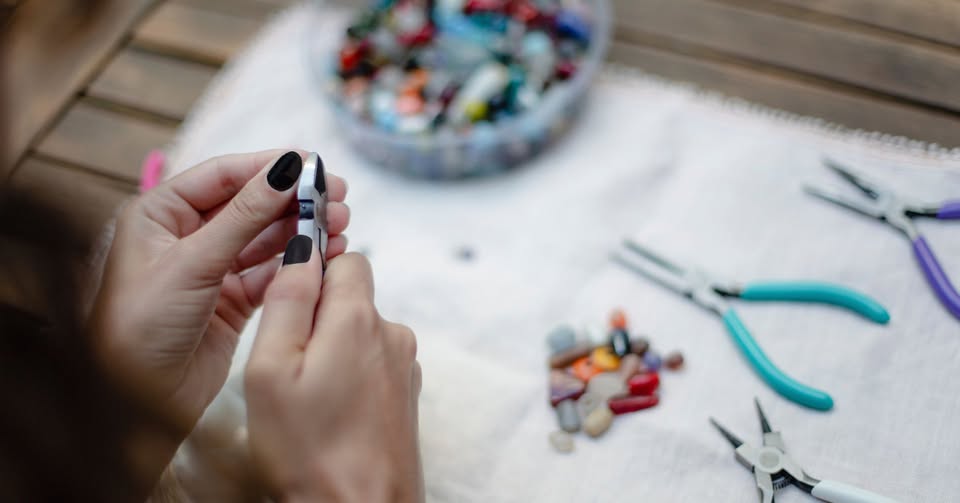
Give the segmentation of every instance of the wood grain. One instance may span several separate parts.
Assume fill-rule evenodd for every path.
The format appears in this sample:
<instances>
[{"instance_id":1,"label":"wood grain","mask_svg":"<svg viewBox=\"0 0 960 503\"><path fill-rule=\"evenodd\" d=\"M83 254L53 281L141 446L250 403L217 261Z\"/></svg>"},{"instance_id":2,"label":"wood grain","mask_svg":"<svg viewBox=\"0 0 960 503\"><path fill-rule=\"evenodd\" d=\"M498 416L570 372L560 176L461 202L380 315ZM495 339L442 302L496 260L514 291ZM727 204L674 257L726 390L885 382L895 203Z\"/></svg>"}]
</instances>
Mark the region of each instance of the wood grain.
<instances>
[{"instance_id":1,"label":"wood grain","mask_svg":"<svg viewBox=\"0 0 960 503\"><path fill-rule=\"evenodd\" d=\"M28 1L16 8L0 41L4 65L7 70L1 74L4 106L2 119L6 132L0 160L0 182L6 177L11 168L43 130L51 124L71 97L96 75L97 71L122 42L130 27L146 12L156 0L105 0L101 13L83 22L78 21L77 12L69 10L74 2L67 0Z\"/></svg>"},{"instance_id":2,"label":"wood grain","mask_svg":"<svg viewBox=\"0 0 960 503\"><path fill-rule=\"evenodd\" d=\"M284 8L294 4L297 0L167 0L173 3L229 14L265 21L273 14Z\"/></svg>"},{"instance_id":3,"label":"wood grain","mask_svg":"<svg viewBox=\"0 0 960 503\"><path fill-rule=\"evenodd\" d=\"M221 65L248 42L259 28L261 24L258 20L177 3L166 3L154 11L137 29L134 34L133 43L137 46L180 58L217 65Z\"/></svg>"},{"instance_id":4,"label":"wood grain","mask_svg":"<svg viewBox=\"0 0 960 503\"><path fill-rule=\"evenodd\" d=\"M217 70L209 66L131 49L125 49L117 54L93 83L87 91L87 95L172 119L182 120L215 75Z\"/></svg>"},{"instance_id":5,"label":"wood grain","mask_svg":"<svg viewBox=\"0 0 960 503\"><path fill-rule=\"evenodd\" d=\"M960 80L960 53L934 50L927 47L779 16L735 6L704 0L646 0L638 2L619 2L621 25L634 30L672 38L731 54L740 58L798 71L952 110L960 110L960 95L957 85Z\"/></svg>"},{"instance_id":6,"label":"wood grain","mask_svg":"<svg viewBox=\"0 0 960 503\"><path fill-rule=\"evenodd\" d=\"M776 2L834 15L890 30L953 45L960 46L960 3L956 0L773 0Z\"/></svg>"},{"instance_id":7,"label":"wood grain","mask_svg":"<svg viewBox=\"0 0 960 503\"><path fill-rule=\"evenodd\" d=\"M171 141L175 132L173 127L149 121L136 117L101 109L81 101L70 108L63 118L37 146L37 152L68 164L80 166L100 174L134 184L138 183L140 166L145 156L150 150L163 147ZM20 167L18 172L28 168Z\"/></svg>"},{"instance_id":8,"label":"wood grain","mask_svg":"<svg viewBox=\"0 0 960 503\"><path fill-rule=\"evenodd\" d=\"M612 45L610 56L612 60L637 67L669 78L692 82L731 96L741 97L757 103L835 122L848 127L894 134L934 142L950 147L960 147L960 118L950 114L930 112L906 105L865 95L854 90L848 90L835 86L812 83L773 71L765 71L714 59L704 54L680 54L675 50L667 50L617 42Z\"/></svg>"}]
</instances>

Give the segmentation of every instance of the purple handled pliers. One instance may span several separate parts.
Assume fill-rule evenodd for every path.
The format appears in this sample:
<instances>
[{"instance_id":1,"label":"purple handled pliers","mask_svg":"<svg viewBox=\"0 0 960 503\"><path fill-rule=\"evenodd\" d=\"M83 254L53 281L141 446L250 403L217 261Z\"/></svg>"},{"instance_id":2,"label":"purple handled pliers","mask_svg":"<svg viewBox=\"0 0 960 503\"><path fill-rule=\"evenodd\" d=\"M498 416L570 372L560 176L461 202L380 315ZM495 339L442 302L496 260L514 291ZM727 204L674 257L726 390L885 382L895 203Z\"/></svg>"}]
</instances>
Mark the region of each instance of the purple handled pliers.
<instances>
[{"instance_id":1,"label":"purple handled pliers","mask_svg":"<svg viewBox=\"0 0 960 503\"><path fill-rule=\"evenodd\" d=\"M909 202L890 188L862 176L828 159L824 159L824 164L861 190L871 201L856 200L840 195L824 191L815 187L806 186L805 190L812 195L885 222L904 233L912 243L914 253L928 281L944 305L956 318L960 319L960 295L950 281L926 240L919 232L912 221L912 217L932 217L940 219L960 219L960 200L947 201L939 204L920 204Z\"/></svg>"}]
</instances>

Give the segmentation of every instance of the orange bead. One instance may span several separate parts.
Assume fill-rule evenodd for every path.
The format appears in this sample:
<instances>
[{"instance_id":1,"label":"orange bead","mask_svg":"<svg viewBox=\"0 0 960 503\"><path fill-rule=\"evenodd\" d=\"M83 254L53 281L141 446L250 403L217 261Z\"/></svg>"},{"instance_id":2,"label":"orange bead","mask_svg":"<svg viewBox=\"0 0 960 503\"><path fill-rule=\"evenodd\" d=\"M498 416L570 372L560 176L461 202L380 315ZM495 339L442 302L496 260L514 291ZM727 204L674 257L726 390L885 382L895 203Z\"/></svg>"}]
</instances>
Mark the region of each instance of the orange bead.
<instances>
[{"instance_id":1,"label":"orange bead","mask_svg":"<svg viewBox=\"0 0 960 503\"><path fill-rule=\"evenodd\" d=\"M589 381L594 376L602 372L603 371L593 366L590 357L583 357L573 362L571 369L573 374L580 379L585 382Z\"/></svg>"},{"instance_id":2,"label":"orange bead","mask_svg":"<svg viewBox=\"0 0 960 503\"><path fill-rule=\"evenodd\" d=\"M616 309L612 311L610 318L610 324L612 328L621 330L626 329L627 325L626 314L620 309Z\"/></svg>"},{"instance_id":3,"label":"orange bead","mask_svg":"<svg viewBox=\"0 0 960 503\"><path fill-rule=\"evenodd\" d=\"M591 362L594 367L602 371L613 371L618 369L620 365L620 359L612 351L608 346L601 346L596 348L595 348L591 354Z\"/></svg>"}]
</instances>

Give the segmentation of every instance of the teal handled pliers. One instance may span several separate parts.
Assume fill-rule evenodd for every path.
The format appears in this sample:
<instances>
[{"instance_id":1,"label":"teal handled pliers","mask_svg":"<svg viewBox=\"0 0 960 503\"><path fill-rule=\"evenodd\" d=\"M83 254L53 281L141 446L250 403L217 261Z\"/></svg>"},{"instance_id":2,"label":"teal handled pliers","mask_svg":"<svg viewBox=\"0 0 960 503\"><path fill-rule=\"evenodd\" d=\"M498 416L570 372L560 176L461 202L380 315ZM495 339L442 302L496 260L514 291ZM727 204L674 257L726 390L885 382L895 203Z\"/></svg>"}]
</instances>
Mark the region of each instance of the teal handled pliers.
<instances>
[{"instance_id":1,"label":"teal handled pliers","mask_svg":"<svg viewBox=\"0 0 960 503\"><path fill-rule=\"evenodd\" d=\"M834 401L827 393L798 382L779 369L766 355L732 308L728 306L725 297L736 297L753 301L786 301L811 302L841 306L877 323L884 324L889 321L889 314L878 302L865 295L844 287L827 283L798 281L782 282L761 282L742 285L715 279L702 270L681 267L633 241L626 240L623 248L630 252L630 260L625 254L613 253L613 259L630 270L647 277L668 288L684 295L720 316L737 346L760 377L774 390L789 400L817 410L830 410Z\"/></svg>"}]
</instances>

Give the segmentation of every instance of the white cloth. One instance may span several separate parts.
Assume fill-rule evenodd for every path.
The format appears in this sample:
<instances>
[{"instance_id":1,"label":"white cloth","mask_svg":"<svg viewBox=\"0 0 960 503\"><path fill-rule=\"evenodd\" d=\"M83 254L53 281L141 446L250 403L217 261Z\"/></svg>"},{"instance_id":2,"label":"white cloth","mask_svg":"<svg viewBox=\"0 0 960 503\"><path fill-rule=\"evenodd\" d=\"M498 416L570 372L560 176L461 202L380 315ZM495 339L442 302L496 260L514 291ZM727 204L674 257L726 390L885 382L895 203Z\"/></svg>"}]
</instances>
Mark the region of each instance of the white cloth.
<instances>
[{"instance_id":1,"label":"white cloth","mask_svg":"<svg viewBox=\"0 0 960 503\"><path fill-rule=\"evenodd\" d=\"M386 318L410 325L418 335L424 382L421 404L421 442L429 500L448 502L529 501L755 501L756 490L750 473L734 461L731 447L706 421L711 414L747 441L758 444L761 436L751 398L759 396L774 427L782 430L790 452L813 476L845 481L903 501L956 501L960 494L960 379L960 325L934 297L911 253L910 243L889 227L805 195L800 185L807 180L844 187L818 161L827 154L927 199L960 197L960 154L881 135L847 131L823 123L726 99L629 70L608 68L596 82L583 117L564 140L533 162L501 177L435 184L385 173L349 152L303 58L306 33L337 39L344 14L329 7L315 16L303 5L281 15L222 74L184 126L171 160L174 173L215 154L294 145L319 151L329 169L350 181L350 248L367 250L375 271L378 305ZM578 435L572 456L552 452L546 436L558 427L546 397L545 334L558 323L603 326L611 308L626 309L632 330L649 335L655 350L682 350L688 362L684 372L663 374L660 406L616 419L610 431L597 441ZM841 309L817 305L733 302L763 348L788 374L831 393L837 405L827 414L799 407L771 392L750 369L715 316L687 300L613 264L607 257L624 236L631 236L677 258L734 279L804 279L837 282L873 295L889 309L893 321L882 327ZM960 283L960 224L929 220L918 223L950 274ZM255 323L244 332L233 373L240 372L256 330ZM776 496L781 502L808 501L808 496L789 488ZM475 250L472 262L457 259L461 246Z\"/></svg>"}]
</instances>

